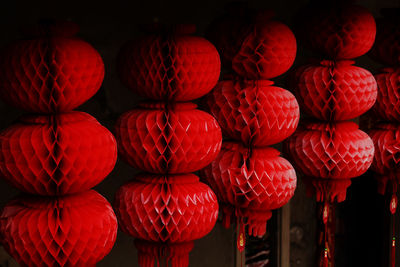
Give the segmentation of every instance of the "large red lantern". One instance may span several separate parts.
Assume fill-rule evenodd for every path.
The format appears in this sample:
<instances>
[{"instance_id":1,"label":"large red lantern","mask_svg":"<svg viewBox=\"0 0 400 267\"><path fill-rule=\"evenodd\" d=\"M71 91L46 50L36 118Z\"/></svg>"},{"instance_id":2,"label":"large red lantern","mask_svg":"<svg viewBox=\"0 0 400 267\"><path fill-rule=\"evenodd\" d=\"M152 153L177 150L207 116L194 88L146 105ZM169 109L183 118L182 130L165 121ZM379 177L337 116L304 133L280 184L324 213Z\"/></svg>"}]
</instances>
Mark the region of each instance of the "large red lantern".
<instances>
[{"instance_id":1,"label":"large red lantern","mask_svg":"<svg viewBox=\"0 0 400 267\"><path fill-rule=\"evenodd\" d=\"M189 102L185 103L176 103L171 106L161 103L141 103L139 107L124 114L119 118L116 124L115 129L119 147L119 153L124 160L136 168L152 173L184 173L193 172L202 168L209 164L217 155L221 146L221 131L215 119L207 113L197 109L195 104Z\"/></svg>"},{"instance_id":2,"label":"large red lantern","mask_svg":"<svg viewBox=\"0 0 400 267\"><path fill-rule=\"evenodd\" d=\"M86 113L80 112L72 112L49 116L33 116L22 118L20 123L14 125L0 133L0 172L8 181L21 190L29 193L43 195L59 195L75 193L85 191L100 183L112 170L116 162L117 152L115 139L109 131L98 123L93 117Z\"/></svg>"},{"instance_id":3,"label":"large red lantern","mask_svg":"<svg viewBox=\"0 0 400 267\"><path fill-rule=\"evenodd\" d=\"M372 107L375 102L377 95L377 87L376 82L372 74L368 70L352 65L354 61L331 61L325 60L318 64L312 64L301 67L295 71L292 83L295 89L296 96L303 110L311 116L321 120L336 121L352 119L364 113Z\"/></svg>"},{"instance_id":4,"label":"large red lantern","mask_svg":"<svg viewBox=\"0 0 400 267\"><path fill-rule=\"evenodd\" d=\"M271 210L279 208L286 204L293 195L296 187L296 174L291 164L285 159L279 156L280 152L270 147L252 148L250 149L240 143L234 142L226 142L223 145L220 153L213 163L201 171L205 179L216 192L223 206L224 225L228 227L231 221L235 221L236 216L240 218L242 224L246 223L248 226L248 231L250 235L261 236L265 234L266 230L266 222L272 215Z\"/></svg>"},{"instance_id":5,"label":"large red lantern","mask_svg":"<svg viewBox=\"0 0 400 267\"><path fill-rule=\"evenodd\" d=\"M188 266L189 253L193 246L193 240L201 238L211 231L216 221L218 213L218 205L216 197L209 187L199 182L199 178L193 174L172 175L168 176L152 174L143 174L135 177L134 181L122 186L116 194L115 208L123 230L139 240L134 241L139 253L139 265L144 266L153 266L160 258L160 253L171 261L174 266Z\"/></svg>"},{"instance_id":6,"label":"large red lantern","mask_svg":"<svg viewBox=\"0 0 400 267\"><path fill-rule=\"evenodd\" d=\"M192 31L191 27L182 27L175 30L173 34L166 35L156 34L147 36L138 40L128 42L121 50L118 56L118 71L121 81L129 88L141 96L155 100L178 101L188 101L193 100L202 96L210 91L218 80L220 69L220 59L215 47L209 42L203 38L189 35Z\"/></svg>"},{"instance_id":7,"label":"large red lantern","mask_svg":"<svg viewBox=\"0 0 400 267\"><path fill-rule=\"evenodd\" d=\"M1 241L7 251L23 266L93 266L110 252L116 239L117 227L117 220L110 204L97 192L91 190L80 194L52 197L21 197L11 201L5 206L0 215L0 223Z\"/></svg>"},{"instance_id":8,"label":"large red lantern","mask_svg":"<svg viewBox=\"0 0 400 267\"><path fill-rule=\"evenodd\" d=\"M74 25L61 24L57 26L51 25L39 27L33 37L15 42L3 50L0 54L0 96L9 103L27 111L45 113L70 111L85 102L97 92L100 87L104 77L104 64L100 55L91 45L75 36Z\"/></svg>"},{"instance_id":9,"label":"large red lantern","mask_svg":"<svg viewBox=\"0 0 400 267\"><path fill-rule=\"evenodd\" d=\"M0 173L9 182L26 193L42 195L38 196L22 197L8 203L0 216L0 230L1 242L7 251L23 266L95 266L111 249L116 239L117 221L110 204L96 192L88 190L102 181L111 171L115 165L117 153L116 141L109 131L88 114L71 110L89 99L100 88L104 75L104 64L98 52L90 45L74 36L77 31L77 25L68 23L51 23L38 26L30 32L31 38L12 44L0 53L0 94L7 102L31 112L45 114L25 116L17 123L0 133Z\"/></svg>"},{"instance_id":10,"label":"large red lantern","mask_svg":"<svg viewBox=\"0 0 400 267\"><path fill-rule=\"evenodd\" d=\"M373 143L367 134L358 129L358 125L344 120L354 119L369 110L376 101L377 91L376 81L370 72L354 65L350 59L363 55L372 47L376 33L376 25L372 14L367 10L359 6L347 5L343 2L328 1L328 3L319 4L314 8L304 13L301 31L305 40L317 52L321 53L325 59L318 64L312 64L299 67L293 74L292 83L295 93L299 100L302 109L312 117L311 121L305 123L288 140L285 147L295 166L299 170L305 175L304 180L308 184L309 191L316 194L318 202L324 202L318 207L324 227L321 232L319 245L322 249L320 255L319 266L328 266L330 261L333 265L334 255L334 234L328 222L333 220L331 216L334 203L344 201L346 197L346 191L351 183L351 178L359 176L368 170L372 163L374 151Z\"/></svg>"},{"instance_id":11,"label":"large red lantern","mask_svg":"<svg viewBox=\"0 0 400 267\"><path fill-rule=\"evenodd\" d=\"M226 228L233 222L239 223L238 247L241 252L244 248L245 225L250 235L261 236L266 233L266 224L272 215L271 211L281 207L293 196L296 185L296 175L290 163L279 156L279 152L267 146L280 142L295 132L299 119L299 106L293 94L286 90L276 86L269 80L287 71L293 63L296 52L296 40L290 29L285 25L272 19L270 12L261 12L255 16L244 9L237 22L231 25L226 22L233 18L228 17L216 22L210 32L217 42L218 47L227 62L231 61L232 69L235 73L230 75L231 79L219 82L212 92L208 94L205 100L206 106L220 124L224 135L229 141L223 145L221 152L215 160L200 173L202 177L212 188L220 201L223 214L223 223ZM229 27L230 33L224 33Z\"/></svg>"},{"instance_id":12,"label":"large red lantern","mask_svg":"<svg viewBox=\"0 0 400 267\"><path fill-rule=\"evenodd\" d=\"M240 141L249 146L262 147L280 142L292 134L296 129L299 119L299 108L296 100L292 93L284 89L274 86L272 81L265 80L243 81L239 80L231 80L221 81L207 97L207 104L208 108L218 121L223 131L225 136Z\"/></svg>"},{"instance_id":13,"label":"large red lantern","mask_svg":"<svg viewBox=\"0 0 400 267\"><path fill-rule=\"evenodd\" d=\"M197 109L195 104L186 101L201 97L212 89L219 77L220 63L218 52L212 44L202 38L187 35L187 26L166 34L155 34L125 45L119 55L118 67L121 80L138 94L157 101L142 103L137 108L123 114L118 120L115 126L115 131L121 157L129 164L148 173L136 176L133 181L121 187L116 196L115 206L122 230L135 238L135 244L138 250L139 266L144 267L151 267L164 261L174 267L187 267L189 263L189 253L193 247L193 240L201 238L210 232L216 222L218 211L218 205L215 195L207 185L200 183L198 177L190 173L198 170L209 164L219 153L222 140L221 131L215 119L208 114Z\"/></svg>"}]
</instances>

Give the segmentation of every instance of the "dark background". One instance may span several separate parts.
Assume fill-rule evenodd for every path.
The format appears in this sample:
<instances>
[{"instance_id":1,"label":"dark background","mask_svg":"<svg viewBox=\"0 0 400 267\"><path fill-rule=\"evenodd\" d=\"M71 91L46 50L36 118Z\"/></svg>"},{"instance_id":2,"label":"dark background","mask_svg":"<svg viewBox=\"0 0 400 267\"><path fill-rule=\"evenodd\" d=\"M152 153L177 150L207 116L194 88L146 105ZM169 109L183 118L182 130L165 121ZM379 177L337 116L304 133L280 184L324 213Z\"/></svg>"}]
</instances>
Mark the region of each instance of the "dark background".
<instances>
[{"instance_id":1,"label":"dark background","mask_svg":"<svg viewBox=\"0 0 400 267\"><path fill-rule=\"evenodd\" d=\"M21 37L20 32L22 26L32 24L43 18L51 18L71 20L79 24L81 28L79 36L93 45L102 55L106 69L106 76L100 91L90 100L79 108L93 115L104 125L110 128L121 113L131 109L139 99L119 82L115 69L115 60L118 50L124 42L140 34L138 24L150 23L156 20L167 23L195 23L198 27L198 34L202 35L212 19L224 12L224 7L228 1L214 0L172 1L148 0L146 1L25 1L1 1L0 13L1 46ZM338 205L337 242L337 266L389 266L383 262L387 258L388 226L384 218L388 213L388 208L383 197L376 195L375 184L371 174L355 179L348 193L348 202ZM306 197L304 186L299 179L297 191L291 203L291 267L315 266L316 216L314 200ZM216 267L235 266L235 238L233 230L226 230L218 223L211 234L195 243L195 247L190 256L190 266L205 266ZM131 237L119 232L117 241L112 252L97 266L137 266L136 252ZM259 9L270 8L275 10L277 19L293 27L292 18L309 0L281 0L269 1L253 0L248 2L249 6ZM95 188L111 201L117 188L132 177L135 171L119 160L114 170L104 182ZM366 7L378 18L380 8L400 6L400 0L367 0L355 2ZM0 129L5 129L23 113L0 102ZM2 206L19 192L0 180L0 205ZM356 64L373 72L382 67L366 56L356 59ZM311 56L310 52L303 48L300 42L295 66L302 64ZM0 267L7 261L5 252L0 252ZM277 80L277 84L285 87L285 76ZM9 262L10 266L15 263Z\"/></svg>"}]
</instances>

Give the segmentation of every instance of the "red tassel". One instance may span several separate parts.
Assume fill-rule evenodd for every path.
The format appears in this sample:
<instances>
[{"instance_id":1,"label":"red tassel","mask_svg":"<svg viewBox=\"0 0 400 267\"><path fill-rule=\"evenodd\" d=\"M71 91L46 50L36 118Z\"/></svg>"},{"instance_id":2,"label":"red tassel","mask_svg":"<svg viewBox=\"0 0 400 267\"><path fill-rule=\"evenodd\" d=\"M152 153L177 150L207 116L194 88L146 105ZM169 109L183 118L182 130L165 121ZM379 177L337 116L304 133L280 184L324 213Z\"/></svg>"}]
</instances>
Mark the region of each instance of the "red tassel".
<instances>
[{"instance_id":1,"label":"red tassel","mask_svg":"<svg viewBox=\"0 0 400 267\"><path fill-rule=\"evenodd\" d=\"M241 222L238 223L239 227L239 231L237 241L237 247L240 253L241 251L241 254L244 250L245 246L245 225Z\"/></svg>"},{"instance_id":2,"label":"red tassel","mask_svg":"<svg viewBox=\"0 0 400 267\"><path fill-rule=\"evenodd\" d=\"M395 267L396 249L395 241L395 237L393 236L392 242L391 255L391 267Z\"/></svg>"},{"instance_id":3,"label":"red tassel","mask_svg":"<svg viewBox=\"0 0 400 267\"><path fill-rule=\"evenodd\" d=\"M328 267L329 265L328 252L328 248L325 248L324 252L323 267Z\"/></svg>"}]
</instances>

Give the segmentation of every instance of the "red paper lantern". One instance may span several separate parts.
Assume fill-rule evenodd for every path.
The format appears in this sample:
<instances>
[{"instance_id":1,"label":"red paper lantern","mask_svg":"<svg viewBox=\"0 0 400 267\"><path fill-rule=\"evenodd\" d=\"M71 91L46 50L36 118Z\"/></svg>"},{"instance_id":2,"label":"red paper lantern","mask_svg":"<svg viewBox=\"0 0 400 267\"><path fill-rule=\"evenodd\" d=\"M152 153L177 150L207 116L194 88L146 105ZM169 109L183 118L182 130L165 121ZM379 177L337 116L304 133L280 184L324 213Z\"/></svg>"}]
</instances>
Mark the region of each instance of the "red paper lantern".
<instances>
[{"instance_id":1,"label":"red paper lantern","mask_svg":"<svg viewBox=\"0 0 400 267\"><path fill-rule=\"evenodd\" d=\"M117 221L110 204L99 194L91 190L83 193L53 198L45 197L20 197L8 203L1 212L0 219L0 225L1 241L5 249L23 266L94 266L112 249L117 233Z\"/></svg>"},{"instance_id":2,"label":"red paper lantern","mask_svg":"<svg viewBox=\"0 0 400 267\"><path fill-rule=\"evenodd\" d=\"M330 59L340 60L341 59L350 59L358 57L368 52L374 43L376 32L376 24L373 15L366 9L362 7L354 5L337 5L334 0L332 6L327 6L314 9L309 17L305 18L306 22L302 31L306 31L305 36L312 48L328 57Z\"/></svg>"},{"instance_id":3,"label":"red paper lantern","mask_svg":"<svg viewBox=\"0 0 400 267\"><path fill-rule=\"evenodd\" d=\"M34 194L45 195L59 195L75 193L85 191L100 183L111 171L115 164L117 156L117 149L115 140L111 133L97 122L95 118L86 113L80 112L71 112L48 116L31 116L20 119L21 121L0 133L0 172L2 176L22 191Z\"/></svg>"},{"instance_id":4,"label":"red paper lantern","mask_svg":"<svg viewBox=\"0 0 400 267\"><path fill-rule=\"evenodd\" d=\"M115 128L116 136L118 141L119 151L123 159L133 166L142 170L152 173L186 173L196 171L206 166L216 157L220 150L222 140L221 131L215 119L209 114L197 109L195 104L190 103L163 104L161 103L144 103L138 108L130 111L122 115L117 122Z\"/></svg>"},{"instance_id":5,"label":"red paper lantern","mask_svg":"<svg viewBox=\"0 0 400 267\"><path fill-rule=\"evenodd\" d=\"M335 124L323 123L309 123L297 131L287 140L286 147L287 152L291 155L291 159L296 167L307 176L313 177L322 182L326 181L339 181L359 176L365 172L369 168L372 163L374 155L374 144L367 134L358 129L358 125L352 122L336 122ZM328 187L324 189L324 186L317 185L317 201L321 201L328 200L332 202L337 198L338 202L344 201L346 194L346 189L349 184L344 188Z\"/></svg>"},{"instance_id":6,"label":"red paper lantern","mask_svg":"<svg viewBox=\"0 0 400 267\"><path fill-rule=\"evenodd\" d=\"M389 121L400 122L400 69L385 68L381 73L375 75L379 90L378 91L377 100L373 108L373 110L379 118Z\"/></svg>"},{"instance_id":7,"label":"red paper lantern","mask_svg":"<svg viewBox=\"0 0 400 267\"><path fill-rule=\"evenodd\" d=\"M221 81L208 96L206 102L208 108L220 124L225 136L237 140L241 140L244 144L255 147L261 147L271 145L280 142L292 134L296 129L299 119L299 109L298 104L294 96L288 91L278 87L272 86L273 82L266 80L247 81L233 80Z\"/></svg>"},{"instance_id":8,"label":"red paper lantern","mask_svg":"<svg viewBox=\"0 0 400 267\"><path fill-rule=\"evenodd\" d=\"M400 166L400 127L398 124L382 123L384 124L379 124L369 131L369 135L370 135L375 145L375 151L374 160L371 169L382 176L378 178L379 187L378 190L381 194L385 194L387 184L388 180L393 180L393 186L397 187L397 180L399 179L397 173Z\"/></svg>"},{"instance_id":9,"label":"red paper lantern","mask_svg":"<svg viewBox=\"0 0 400 267\"><path fill-rule=\"evenodd\" d=\"M32 39L20 40L10 45L0 53L0 95L2 99L15 106L31 112L49 113L70 111L85 102L97 92L100 87L104 77L104 65L100 55L90 44L73 36L76 30L68 28L64 32L55 26L53 27L40 27L35 31L50 33L45 36L36 36Z\"/></svg>"},{"instance_id":10,"label":"red paper lantern","mask_svg":"<svg viewBox=\"0 0 400 267\"><path fill-rule=\"evenodd\" d=\"M254 80L268 79L276 77L287 71L292 65L295 59L297 46L295 36L287 26L280 22L264 19L261 14L259 20L243 40L240 48L232 60L232 67L235 72L242 77L247 79Z\"/></svg>"},{"instance_id":11,"label":"red paper lantern","mask_svg":"<svg viewBox=\"0 0 400 267\"><path fill-rule=\"evenodd\" d=\"M185 32L176 31L174 34L170 34L166 36L160 35L152 35L127 43L118 55L118 71L121 81L129 88L139 95L155 100L189 101L201 97L210 91L218 80L220 69L220 59L216 48L209 42L203 38L194 36L190 36Z\"/></svg>"},{"instance_id":12,"label":"red paper lantern","mask_svg":"<svg viewBox=\"0 0 400 267\"><path fill-rule=\"evenodd\" d=\"M230 9L228 14L213 23L211 26L208 34L215 43L224 60L226 67L231 68L240 76L246 79L254 80L269 79L279 76L288 70L293 64L296 54L297 47L295 37L291 30L283 23L273 20L273 12L267 10L254 14L249 10L243 7L238 6Z\"/></svg>"},{"instance_id":13,"label":"red paper lantern","mask_svg":"<svg viewBox=\"0 0 400 267\"><path fill-rule=\"evenodd\" d=\"M225 142L218 157L208 166L202 170L202 175L215 192L222 203L227 204L232 208L224 207L224 224L228 228L232 217L238 217L241 222L248 224L248 231L250 235L261 236L265 234L266 230L266 222L271 216L271 210L279 208L286 204L293 195L296 187L296 174L291 164L283 158L279 157L280 152L272 148L267 147L261 148L248 148L239 143L233 142Z\"/></svg>"},{"instance_id":14,"label":"red paper lantern","mask_svg":"<svg viewBox=\"0 0 400 267\"><path fill-rule=\"evenodd\" d=\"M139 252L139 266L152 266L162 257L166 257L175 266L188 266L189 253L193 246L193 240L201 238L211 231L216 221L218 213L218 204L215 195L208 186L199 182L198 177L192 174L171 175L167 176L146 174L142 174L135 177L134 181L122 186L116 194L115 207L122 230L138 239L135 244Z\"/></svg>"},{"instance_id":15,"label":"red paper lantern","mask_svg":"<svg viewBox=\"0 0 400 267\"><path fill-rule=\"evenodd\" d=\"M375 102L377 94L377 87L375 79L370 72L362 68L352 65L354 61L339 61L337 62L325 60L319 64L302 66L294 73L293 82L296 96L300 104L304 111L313 117L323 120L336 121L352 119L364 113L372 107Z\"/></svg>"}]
</instances>

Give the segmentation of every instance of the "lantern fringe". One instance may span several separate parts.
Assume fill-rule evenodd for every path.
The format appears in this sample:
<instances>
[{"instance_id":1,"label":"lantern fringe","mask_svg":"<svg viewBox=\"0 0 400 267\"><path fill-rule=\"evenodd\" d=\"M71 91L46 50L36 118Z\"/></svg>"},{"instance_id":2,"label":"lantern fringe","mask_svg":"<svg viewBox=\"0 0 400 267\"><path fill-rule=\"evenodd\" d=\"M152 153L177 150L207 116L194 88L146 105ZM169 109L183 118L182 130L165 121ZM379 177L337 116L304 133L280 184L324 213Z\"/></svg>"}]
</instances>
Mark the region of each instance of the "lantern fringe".
<instances>
[{"instance_id":1,"label":"lantern fringe","mask_svg":"<svg viewBox=\"0 0 400 267\"><path fill-rule=\"evenodd\" d=\"M188 267L189 263L189 253L193 248L194 244L193 242L189 242L174 244L162 243L158 243L141 240L135 240L135 245L138 251L138 260L140 267L149 267L160 266L162 262L165 262L165 266L178 267Z\"/></svg>"},{"instance_id":2,"label":"lantern fringe","mask_svg":"<svg viewBox=\"0 0 400 267\"><path fill-rule=\"evenodd\" d=\"M313 196L315 193L317 202L322 202L327 201L332 203L336 201L339 202L343 202L346 198L346 193L347 189L351 184L351 179L325 179L310 177L303 177L303 181L304 181L307 187L307 192L308 196Z\"/></svg>"}]
</instances>

